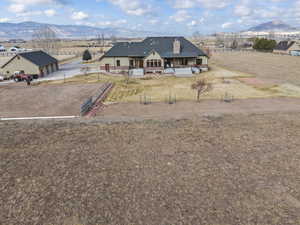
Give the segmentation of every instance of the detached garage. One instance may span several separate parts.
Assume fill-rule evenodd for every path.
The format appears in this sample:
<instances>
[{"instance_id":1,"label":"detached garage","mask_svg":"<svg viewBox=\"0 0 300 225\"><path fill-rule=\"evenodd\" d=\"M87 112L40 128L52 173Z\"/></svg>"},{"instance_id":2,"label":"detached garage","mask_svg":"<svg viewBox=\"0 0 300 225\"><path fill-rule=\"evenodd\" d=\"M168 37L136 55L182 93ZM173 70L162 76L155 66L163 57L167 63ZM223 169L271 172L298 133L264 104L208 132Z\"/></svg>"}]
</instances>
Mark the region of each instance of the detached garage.
<instances>
[{"instance_id":1,"label":"detached garage","mask_svg":"<svg viewBox=\"0 0 300 225\"><path fill-rule=\"evenodd\" d=\"M58 70L59 69L58 64L58 60L46 53L42 51L31 51L33 52L28 52L20 53L16 55L12 58L5 64L1 67L1 71L2 73L5 77L9 77L13 75L15 71L24 71L26 75L27 74L32 75L37 75L41 77L49 74Z\"/></svg>"}]
</instances>

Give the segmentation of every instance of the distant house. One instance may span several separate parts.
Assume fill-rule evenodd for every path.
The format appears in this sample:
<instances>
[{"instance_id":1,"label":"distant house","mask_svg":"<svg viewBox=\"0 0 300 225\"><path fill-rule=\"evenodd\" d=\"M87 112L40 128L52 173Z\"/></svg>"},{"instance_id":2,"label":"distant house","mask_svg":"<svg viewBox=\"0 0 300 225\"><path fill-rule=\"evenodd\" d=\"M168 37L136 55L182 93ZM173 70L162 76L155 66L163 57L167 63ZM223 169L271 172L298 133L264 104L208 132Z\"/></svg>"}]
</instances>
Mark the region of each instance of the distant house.
<instances>
[{"instance_id":1,"label":"distant house","mask_svg":"<svg viewBox=\"0 0 300 225\"><path fill-rule=\"evenodd\" d=\"M150 72L163 73L166 69L175 68L189 68L193 67L204 68L208 69L208 56L201 50L183 37L149 37L141 42L123 42L117 43L107 52L100 58L100 66L101 70L109 72L117 72L128 71L132 69L142 69L145 73Z\"/></svg>"},{"instance_id":2,"label":"distant house","mask_svg":"<svg viewBox=\"0 0 300 225\"><path fill-rule=\"evenodd\" d=\"M26 74L35 75L37 75L41 77L56 71L59 69L58 64L58 60L46 53L42 51L34 51L30 52L26 52L17 54L11 58L8 62L1 66L1 72L4 76L8 77L14 74L14 72L23 70Z\"/></svg>"},{"instance_id":3,"label":"distant house","mask_svg":"<svg viewBox=\"0 0 300 225\"><path fill-rule=\"evenodd\" d=\"M0 52L5 52L6 50L4 46L0 45Z\"/></svg>"},{"instance_id":4,"label":"distant house","mask_svg":"<svg viewBox=\"0 0 300 225\"><path fill-rule=\"evenodd\" d=\"M281 43L280 41L276 47L275 46L274 53L285 54L293 54L293 52L300 52L300 43L299 43L295 41L281 41Z\"/></svg>"}]
</instances>

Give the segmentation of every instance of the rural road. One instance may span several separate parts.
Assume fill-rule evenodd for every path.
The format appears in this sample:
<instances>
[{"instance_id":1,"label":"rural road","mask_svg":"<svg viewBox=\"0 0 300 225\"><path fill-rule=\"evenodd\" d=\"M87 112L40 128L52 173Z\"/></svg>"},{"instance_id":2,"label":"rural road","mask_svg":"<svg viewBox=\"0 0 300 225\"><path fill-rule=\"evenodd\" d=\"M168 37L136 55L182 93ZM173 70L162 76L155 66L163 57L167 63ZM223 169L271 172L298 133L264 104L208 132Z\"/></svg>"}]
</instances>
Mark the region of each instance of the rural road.
<instances>
[{"instance_id":1,"label":"rural road","mask_svg":"<svg viewBox=\"0 0 300 225\"><path fill-rule=\"evenodd\" d=\"M75 60L77 61L72 61L72 62L61 65L60 64L59 71L52 73L47 76L34 81L35 82L43 81L56 80L61 80L65 78L69 78L73 77L82 73L81 70L81 68L85 66L85 64L82 64L82 60L80 59ZM99 72L99 68L94 67L90 67L90 69L89 73L94 73ZM0 85L4 85L15 82L11 80L9 81L0 82Z\"/></svg>"}]
</instances>

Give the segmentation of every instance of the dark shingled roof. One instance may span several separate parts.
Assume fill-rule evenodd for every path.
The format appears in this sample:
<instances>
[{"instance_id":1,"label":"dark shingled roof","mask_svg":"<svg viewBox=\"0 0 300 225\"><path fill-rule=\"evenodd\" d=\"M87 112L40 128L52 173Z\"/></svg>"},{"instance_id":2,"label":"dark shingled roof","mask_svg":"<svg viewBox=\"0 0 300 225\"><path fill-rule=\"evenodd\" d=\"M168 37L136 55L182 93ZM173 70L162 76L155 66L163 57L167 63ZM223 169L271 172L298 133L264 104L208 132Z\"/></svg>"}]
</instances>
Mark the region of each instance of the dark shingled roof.
<instances>
[{"instance_id":1,"label":"dark shingled roof","mask_svg":"<svg viewBox=\"0 0 300 225\"><path fill-rule=\"evenodd\" d=\"M30 61L36 65L39 66L45 66L50 64L57 63L58 61L58 60L46 53L42 51L31 51L33 52L28 52L20 53L17 55L21 56L26 59Z\"/></svg>"},{"instance_id":2,"label":"dark shingled roof","mask_svg":"<svg viewBox=\"0 0 300 225\"><path fill-rule=\"evenodd\" d=\"M58 60L46 53L42 51L31 51L33 52L29 52L19 53L13 57L6 63L2 66L0 67L3 68L12 61L18 56L20 56L28 60L34 64L41 67L44 66L55 63L58 63Z\"/></svg>"},{"instance_id":3,"label":"dark shingled roof","mask_svg":"<svg viewBox=\"0 0 300 225\"><path fill-rule=\"evenodd\" d=\"M144 41L140 42L120 42L115 44L103 57L145 57L149 55L152 51L156 51L162 58L172 58L187 57L208 56L204 52L183 37L147 37ZM173 54L173 44L175 40L179 40L181 45L181 49L180 54Z\"/></svg>"},{"instance_id":4,"label":"dark shingled roof","mask_svg":"<svg viewBox=\"0 0 300 225\"><path fill-rule=\"evenodd\" d=\"M275 50L281 50L285 51L289 49L294 43L295 45L295 42L294 41L288 42L290 41L282 41L278 43L278 44L275 48Z\"/></svg>"}]
</instances>

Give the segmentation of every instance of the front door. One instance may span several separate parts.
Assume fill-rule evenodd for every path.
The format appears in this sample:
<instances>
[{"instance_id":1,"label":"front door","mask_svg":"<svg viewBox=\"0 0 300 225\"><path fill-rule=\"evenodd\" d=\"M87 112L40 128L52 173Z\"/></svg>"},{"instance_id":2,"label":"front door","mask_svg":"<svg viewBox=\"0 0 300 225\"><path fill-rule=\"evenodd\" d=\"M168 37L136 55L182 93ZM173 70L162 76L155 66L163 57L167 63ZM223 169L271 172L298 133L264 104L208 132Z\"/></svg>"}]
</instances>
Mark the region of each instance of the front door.
<instances>
[{"instance_id":1,"label":"front door","mask_svg":"<svg viewBox=\"0 0 300 225\"><path fill-rule=\"evenodd\" d=\"M110 72L110 65L109 64L105 64L105 68L106 72Z\"/></svg>"},{"instance_id":2,"label":"front door","mask_svg":"<svg viewBox=\"0 0 300 225\"><path fill-rule=\"evenodd\" d=\"M143 65L144 61L142 60L141 60L139 62L139 68L143 68L145 66Z\"/></svg>"}]
</instances>

